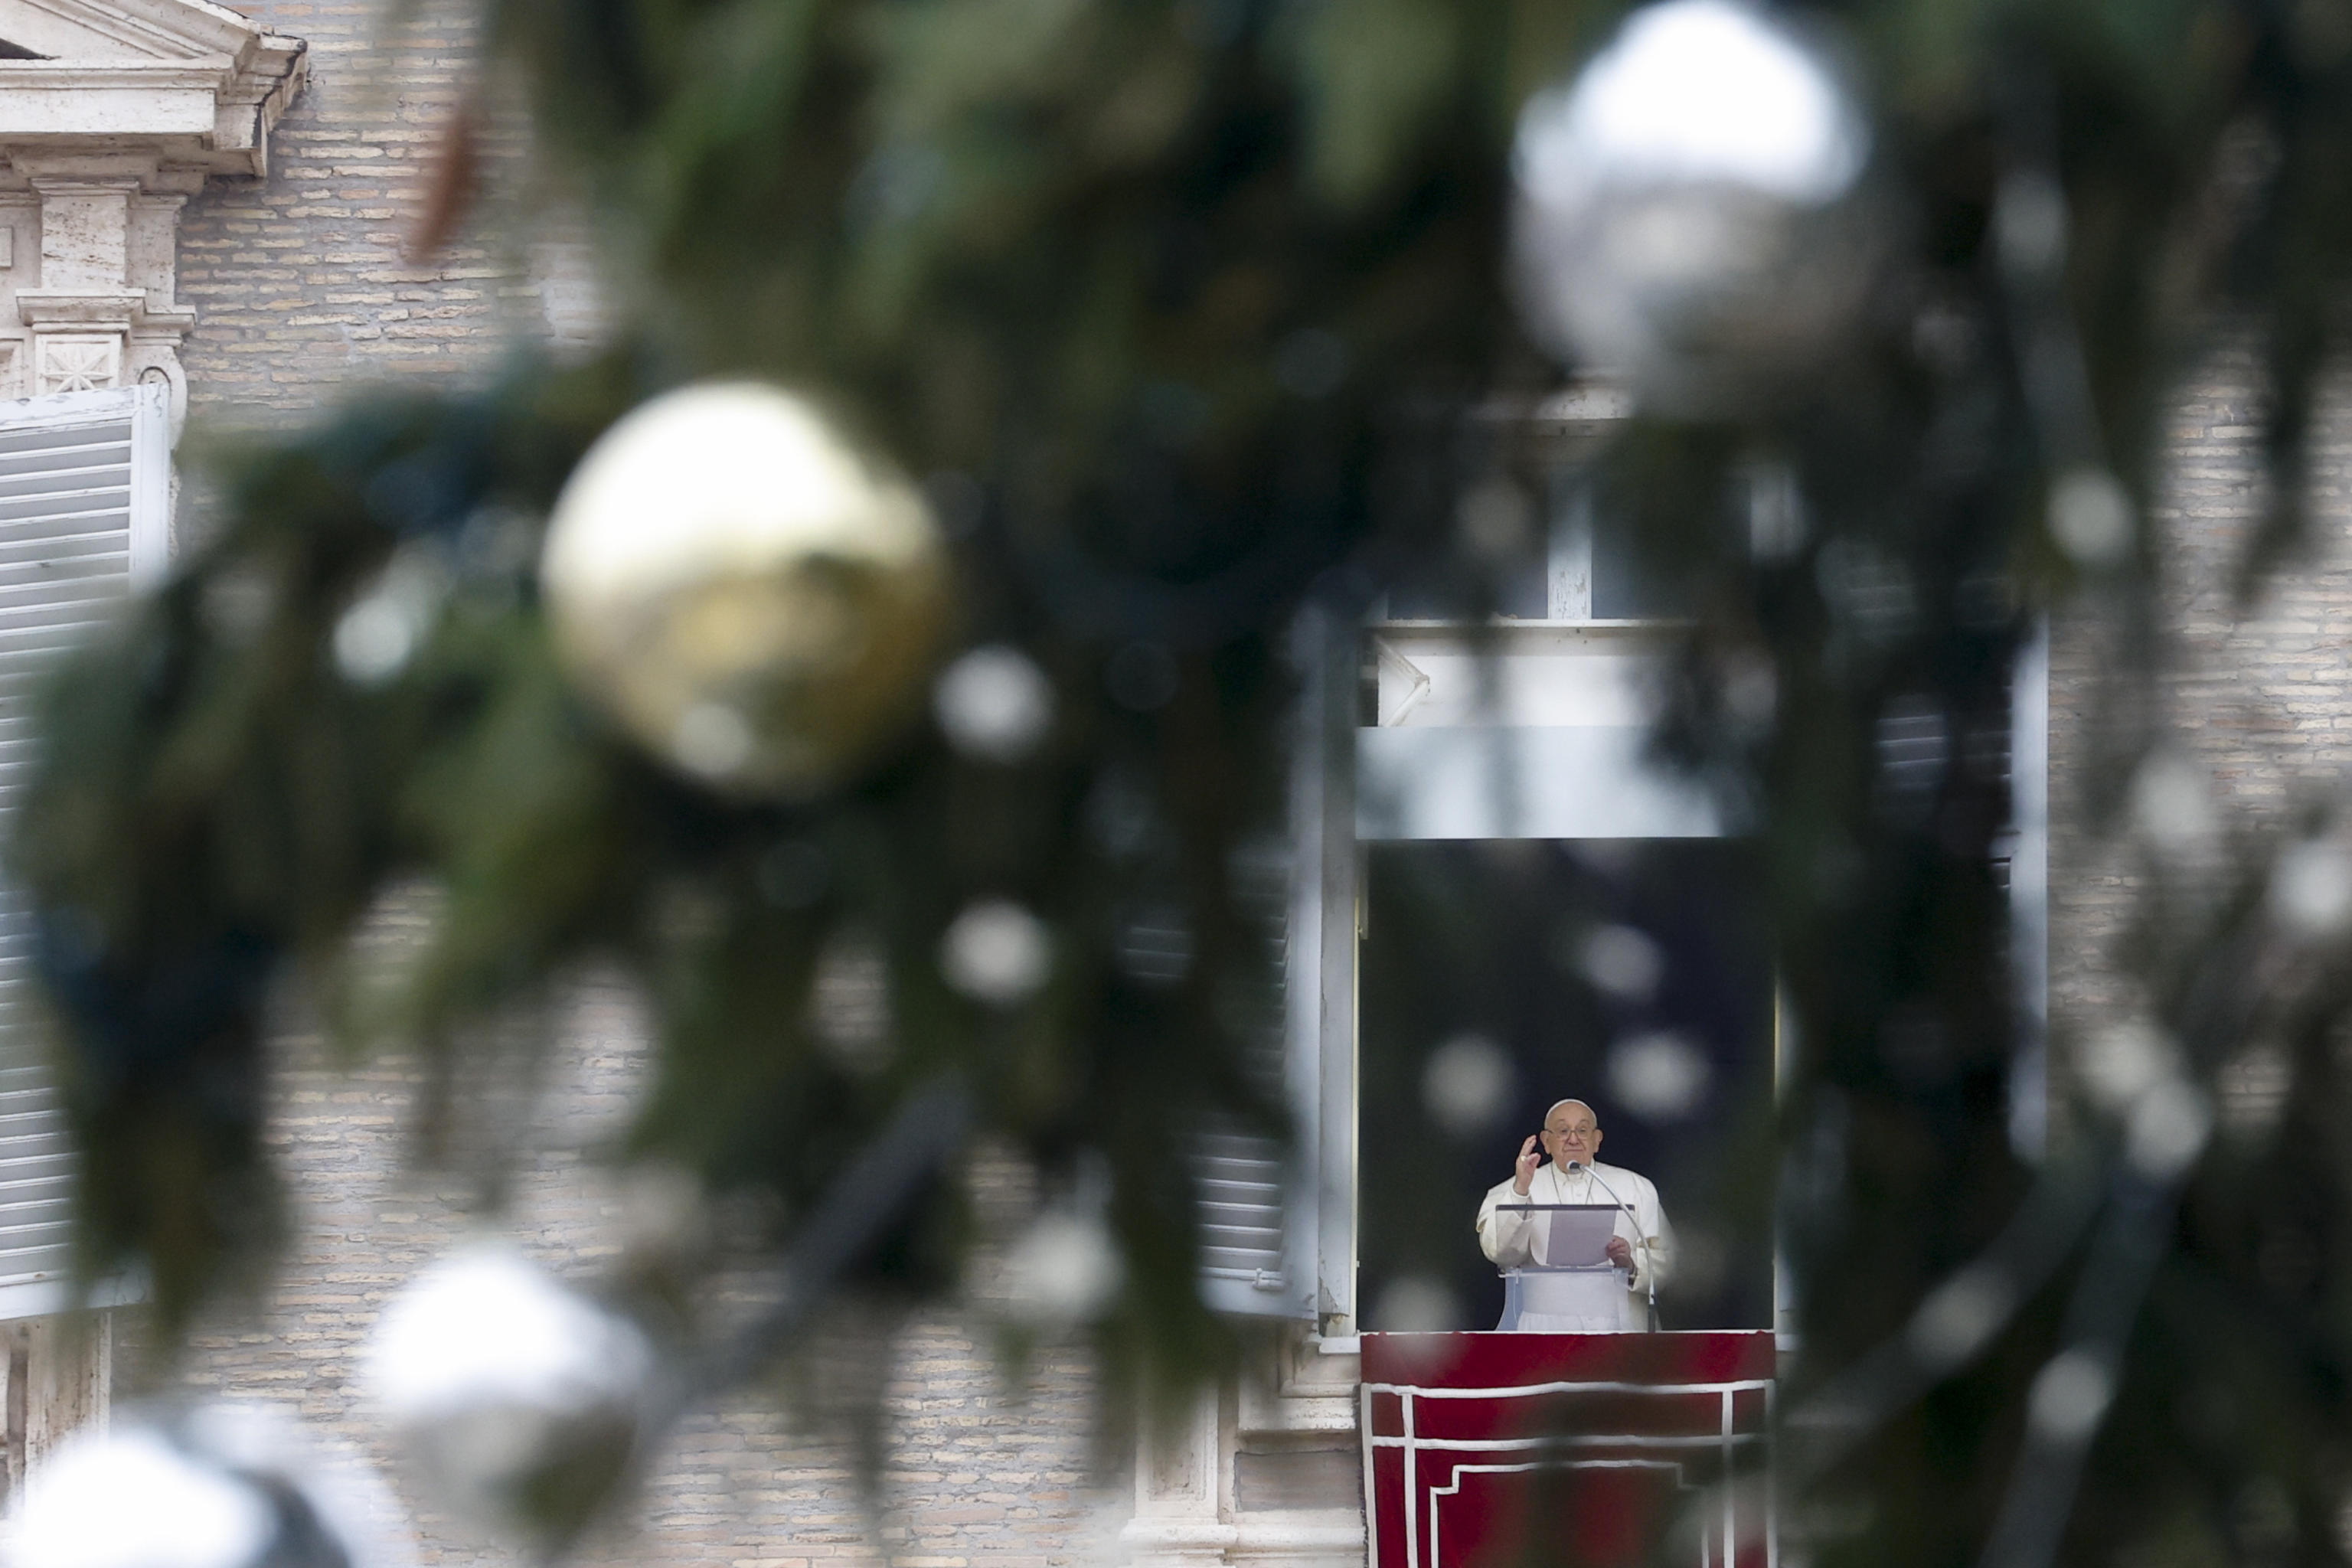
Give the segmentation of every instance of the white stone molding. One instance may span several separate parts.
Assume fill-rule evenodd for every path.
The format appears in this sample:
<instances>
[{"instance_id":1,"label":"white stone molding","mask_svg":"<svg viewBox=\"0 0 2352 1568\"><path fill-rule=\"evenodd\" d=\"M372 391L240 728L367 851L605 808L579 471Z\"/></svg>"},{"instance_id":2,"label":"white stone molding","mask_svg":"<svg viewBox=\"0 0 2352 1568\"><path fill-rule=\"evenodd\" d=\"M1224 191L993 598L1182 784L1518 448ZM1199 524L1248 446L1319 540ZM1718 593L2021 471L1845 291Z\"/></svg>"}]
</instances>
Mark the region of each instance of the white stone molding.
<instances>
[{"instance_id":1,"label":"white stone molding","mask_svg":"<svg viewBox=\"0 0 2352 1568\"><path fill-rule=\"evenodd\" d=\"M1135 1512L1121 1532L1120 1546L1133 1568L1363 1568L1367 1559L1360 1479L1330 1489L1321 1482L1278 1498L1255 1497L1240 1483L1244 1448L1256 1454L1356 1452L1360 1361L1353 1342L1319 1340L1299 1324L1284 1323L1259 1337L1249 1363L1234 1380L1198 1391L1178 1419L1142 1424L1137 1447Z\"/></svg>"},{"instance_id":2,"label":"white stone molding","mask_svg":"<svg viewBox=\"0 0 2352 1568\"><path fill-rule=\"evenodd\" d=\"M1138 1448L1135 1514L1121 1532L1120 1544L1135 1568L1223 1568L1241 1534L1232 1517L1231 1444L1227 1440L1222 1392L1213 1386L1196 1390L1186 1408L1171 1417L1144 1416Z\"/></svg>"},{"instance_id":3,"label":"white stone molding","mask_svg":"<svg viewBox=\"0 0 2352 1568\"><path fill-rule=\"evenodd\" d=\"M1241 1515L1226 1561L1239 1568L1364 1568L1368 1562L1367 1537L1360 1505L1347 1508Z\"/></svg>"},{"instance_id":4,"label":"white stone molding","mask_svg":"<svg viewBox=\"0 0 2352 1568\"><path fill-rule=\"evenodd\" d=\"M1333 1339L1316 1334L1304 1324L1284 1322L1257 1342L1251 1370L1239 1382L1238 1425L1243 1435L1254 1436L1307 1433L1356 1434L1361 1361L1356 1338Z\"/></svg>"},{"instance_id":5,"label":"white stone molding","mask_svg":"<svg viewBox=\"0 0 2352 1568\"><path fill-rule=\"evenodd\" d=\"M307 47L205 0L0 0L0 41L41 58L0 58L0 398L152 381L168 388L175 430L185 411L185 380L177 352L196 316L176 300L176 232L179 211L212 175L266 175L268 135L307 79Z\"/></svg>"}]
</instances>

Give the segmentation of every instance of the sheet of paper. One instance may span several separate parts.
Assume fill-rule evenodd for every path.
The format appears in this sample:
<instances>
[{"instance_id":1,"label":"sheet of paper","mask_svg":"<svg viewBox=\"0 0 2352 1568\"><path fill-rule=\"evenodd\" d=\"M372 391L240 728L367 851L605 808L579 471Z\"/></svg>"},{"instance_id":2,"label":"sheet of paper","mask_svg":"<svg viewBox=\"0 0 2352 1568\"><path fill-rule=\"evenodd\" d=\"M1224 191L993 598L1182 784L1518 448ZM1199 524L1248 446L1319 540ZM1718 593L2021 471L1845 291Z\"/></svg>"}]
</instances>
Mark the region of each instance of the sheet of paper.
<instances>
[{"instance_id":1,"label":"sheet of paper","mask_svg":"<svg viewBox=\"0 0 2352 1568\"><path fill-rule=\"evenodd\" d=\"M1607 1243L1614 1232L1614 1220L1620 1209L1612 1205L1528 1205L1529 1221L1545 1239L1534 1253L1544 1260L1538 1267L1588 1267L1607 1264Z\"/></svg>"}]
</instances>

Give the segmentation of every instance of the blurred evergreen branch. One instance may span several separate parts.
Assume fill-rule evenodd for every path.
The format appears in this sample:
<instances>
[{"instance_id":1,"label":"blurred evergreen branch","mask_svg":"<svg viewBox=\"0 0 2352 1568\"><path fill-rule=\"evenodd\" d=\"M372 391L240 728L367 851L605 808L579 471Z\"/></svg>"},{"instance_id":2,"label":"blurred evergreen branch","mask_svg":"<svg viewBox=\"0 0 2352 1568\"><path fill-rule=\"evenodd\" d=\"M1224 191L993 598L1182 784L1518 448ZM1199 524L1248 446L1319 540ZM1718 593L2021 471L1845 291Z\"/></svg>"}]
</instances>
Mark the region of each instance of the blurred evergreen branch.
<instances>
[{"instance_id":1,"label":"blurred evergreen branch","mask_svg":"<svg viewBox=\"0 0 2352 1568\"><path fill-rule=\"evenodd\" d=\"M91 1266L144 1258L174 1315L265 1255L259 1018L269 979L292 959L327 969L384 888L423 876L446 901L399 1005L405 1034L434 1046L587 954L618 954L656 998L659 1086L636 1138L710 1182L809 1203L914 1084L955 1069L975 1087L978 1118L1059 1173L1099 1156L1130 1273L1107 1342L1171 1378L1224 1364L1229 1337L1197 1305L1185 1139L1214 1112L1280 1125L1243 1065L1267 979L1234 853L1279 826L1286 740L1280 631L1309 595L1353 613L1396 572L1457 556L1458 494L1547 459L1473 415L1532 399L1557 377L1520 337L1500 279L1512 121L1526 92L1562 74L1614 9L1515 0L502 0L486 6L489 67L520 73L546 142L594 194L635 348L581 370L525 367L491 390L378 395L227 464L224 532L58 682L14 853L65 1017ZM2352 5L1884 0L1811 11L1852 48L1904 215L1904 262L1875 288L1865 331L1832 367L1735 428L1643 418L1593 462L1606 502L1700 606L1662 742L1758 809L1781 970L1803 1042L1783 1112L1783 1203L1808 1313L1801 1394L1911 1334L1937 1288L2013 1223L2090 1225L2094 1200L2033 1200L2004 1132L2010 1045L2004 902L1990 858L2008 806L1999 772L1958 760L1927 798L1891 795L1874 768L1876 727L1900 701L1962 737L2001 722L2014 651L2043 610L2071 604L2124 627L2095 719L2094 812L2112 815L2160 724L2161 620L2151 559L2086 572L2054 543L2044 517L2054 480L2084 465L2113 470L2147 512L2166 393L2216 329L2250 323L2263 343L2268 512L2244 567L2251 585L2297 546L2315 398L2352 242ZM958 538L969 633L1019 641L1054 675L1064 717L1047 754L993 770L920 737L858 785L804 810L727 806L653 769L584 714L550 662L529 576L538 522L584 444L647 392L723 370L817 389L931 489ZM2294 1043L2289 1115L2262 1152L2209 1153L2135 1221L2152 1310L2111 1321L2116 1413L2088 1456L2068 1553L2332 1561L2352 1418L2337 969L2238 971L2269 986L2216 1020L2191 982L2233 962L2277 844L2247 839L2223 892L2193 896L2158 865L2134 956L2197 1075L2269 1026ZM2011 1326L1962 1358L1910 1372L1879 1430L1813 1479L1849 1527L1810 1543L1816 1562L1962 1562L1985 1544L2075 1280L2123 1267L2064 1230L2015 1277ZM969 898L1011 891L1050 920L1063 960L1040 1002L996 1016L953 995L933 962L940 930ZM808 991L825 943L856 931L886 952L898 1057L861 1077L811 1038ZM376 686L338 673L337 628L392 573L432 603L415 654ZM1186 911L1194 962L1171 989L1120 971L1118 924L1139 901ZM951 1279L963 1238L950 1205L874 1266L921 1289ZM1809 529L1791 552L1749 551L1749 499L1763 470L1792 478ZM1181 674L1165 705L1137 711L1106 689L1105 665L1133 644L1167 649ZM2065 1153L2107 1171L2128 1133L2085 1110ZM1773 674L1774 722L1742 720L1726 685L1759 663ZM2244 1525L2248 1488L2284 1497L2285 1532ZM2312 1259L2284 1275L2261 1261L2283 1236Z\"/></svg>"}]
</instances>

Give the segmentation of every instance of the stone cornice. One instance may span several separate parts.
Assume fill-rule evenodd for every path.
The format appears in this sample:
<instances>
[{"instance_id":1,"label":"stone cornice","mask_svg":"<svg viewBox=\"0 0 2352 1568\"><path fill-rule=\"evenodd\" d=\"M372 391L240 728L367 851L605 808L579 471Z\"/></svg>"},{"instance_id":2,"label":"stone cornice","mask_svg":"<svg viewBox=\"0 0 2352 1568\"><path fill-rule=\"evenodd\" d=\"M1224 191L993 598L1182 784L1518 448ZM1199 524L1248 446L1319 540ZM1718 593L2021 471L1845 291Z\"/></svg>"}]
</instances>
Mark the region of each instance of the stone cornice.
<instances>
[{"instance_id":1,"label":"stone cornice","mask_svg":"<svg viewBox=\"0 0 2352 1568\"><path fill-rule=\"evenodd\" d=\"M144 293L78 293L45 290L20 290L16 298L20 319L36 331L74 329L124 334L145 340L168 341L175 349L180 339L195 325L196 314L191 308L176 304L158 304Z\"/></svg>"},{"instance_id":2,"label":"stone cornice","mask_svg":"<svg viewBox=\"0 0 2352 1568\"><path fill-rule=\"evenodd\" d=\"M183 59L136 61L80 61L0 59L0 92L70 89L198 90L217 93L231 86L236 79L234 66L225 56Z\"/></svg>"},{"instance_id":3,"label":"stone cornice","mask_svg":"<svg viewBox=\"0 0 2352 1568\"><path fill-rule=\"evenodd\" d=\"M240 58L266 33L241 14L206 0L9 0L0 6L0 37L51 58L178 58L214 53Z\"/></svg>"},{"instance_id":4,"label":"stone cornice","mask_svg":"<svg viewBox=\"0 0 2352 1568\"><path fill-rule=\"evenodd\" d=\"M0 60L0 146L14 158L21 152L138 146L165 161L213 174L266 174L268 135L307 80L308 55L302 41L268 32L232 12L194 0L111 0L103 6L79 0L0 0L0 37L55 58Z\"/></svg>"}]
</instances>

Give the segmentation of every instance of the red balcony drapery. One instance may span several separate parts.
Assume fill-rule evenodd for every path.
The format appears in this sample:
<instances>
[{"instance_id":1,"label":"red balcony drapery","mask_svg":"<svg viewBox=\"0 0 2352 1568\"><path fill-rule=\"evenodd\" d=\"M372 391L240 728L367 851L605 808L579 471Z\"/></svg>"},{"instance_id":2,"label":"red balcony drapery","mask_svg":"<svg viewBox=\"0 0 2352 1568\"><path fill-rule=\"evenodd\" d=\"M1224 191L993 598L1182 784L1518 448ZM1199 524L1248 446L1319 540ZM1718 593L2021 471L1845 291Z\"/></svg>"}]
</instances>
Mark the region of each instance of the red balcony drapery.
<instances>
[{"instance_id":1,"label":"red balcony drapery","mask_svg":"<svg viewBox=\"0 0 2352 1568\"><path fill-rule=\"evenodd\" d=\"M1642 1334L1449 1333L1363 1335L1361 1405L1370 1568L1515 1568L1519 1563L1574 1563L1581 1568L1633 1568L1664 1534L1672 1556L1706 1568L1778 1568L1770 1471L1770 1420L1776 1340L1768 1331Z\"/></svg>"}]
</instances>

